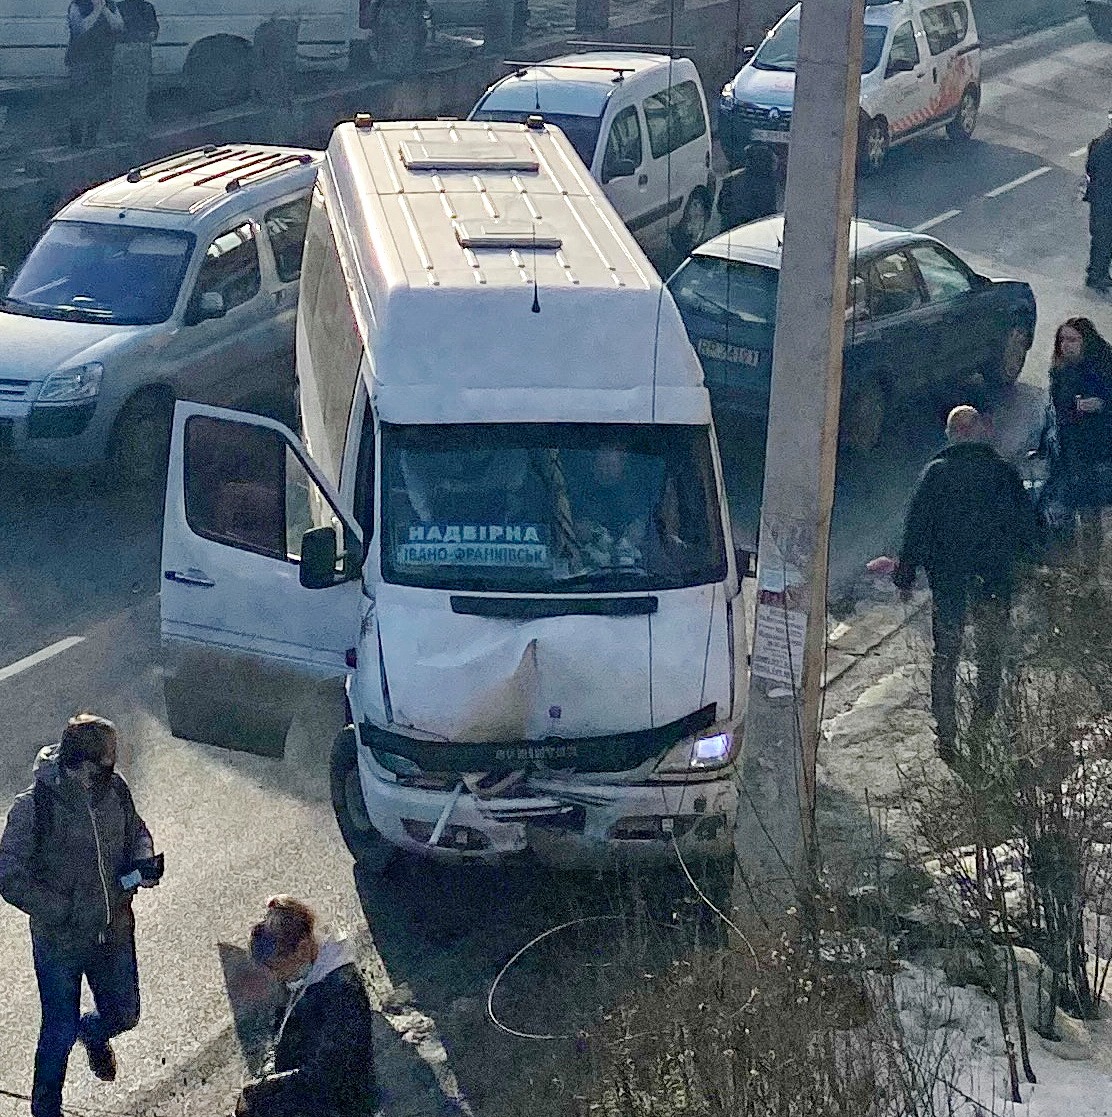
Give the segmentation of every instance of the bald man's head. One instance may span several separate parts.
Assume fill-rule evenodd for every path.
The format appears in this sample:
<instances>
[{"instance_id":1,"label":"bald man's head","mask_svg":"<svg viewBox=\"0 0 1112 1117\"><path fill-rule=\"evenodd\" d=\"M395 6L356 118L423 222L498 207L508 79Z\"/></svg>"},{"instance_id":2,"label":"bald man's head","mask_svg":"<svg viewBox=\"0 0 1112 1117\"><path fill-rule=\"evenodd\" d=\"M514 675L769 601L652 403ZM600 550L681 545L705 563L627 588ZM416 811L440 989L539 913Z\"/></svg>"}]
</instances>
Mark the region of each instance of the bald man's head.
<instances>
[{"instance_id":1,"label":"bald man's head","mask_svg":"<svg viewBox=\"0 0 1112 1117\"><path fill-rule=\"evenodd\" d=\"M952 443L962 443L983 441L985 436L984 424L981 416L975 407L968 405L959 405L951 410L948 416L946 426L946 433L948 441Z\"/></svg>"}]
</instances>

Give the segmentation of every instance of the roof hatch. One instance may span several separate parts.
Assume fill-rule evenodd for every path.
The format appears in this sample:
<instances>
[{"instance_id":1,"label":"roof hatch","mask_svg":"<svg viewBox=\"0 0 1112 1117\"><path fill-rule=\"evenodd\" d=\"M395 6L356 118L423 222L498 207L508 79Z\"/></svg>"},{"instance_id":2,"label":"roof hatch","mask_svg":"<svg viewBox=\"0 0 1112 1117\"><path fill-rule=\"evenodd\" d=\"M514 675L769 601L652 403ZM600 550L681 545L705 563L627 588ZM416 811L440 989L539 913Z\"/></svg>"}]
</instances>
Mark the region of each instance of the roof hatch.
<instances>
[{"instance_id":1,"label":"roof hatch","mask_svg":"<svg viewBox=\"0 0 1112 1117\"><path fill-rule=\"evenodd\" d=\"M412 171L455 171L464 170L487 171L539 171L539 160L527 144L513 145L504 141L492 142L488 139L468 137L459 141L403 141L400 146L400 154L405 167Z\"/></svg>"},{"instance_id":2,"label":"roof hatch","mask_svg":"<svg viewBox=\"0 0 1112 1117\"><path fill-rule=\"evenodd\" d=\"M485 248L500 249L530 249L559 250L562 246L562 238L557 235L536 232L535 226L524 224L496 223L471 226L455 221L453 225L457 240L461 247L475 249Z\"/></svg>"}]
</instances>

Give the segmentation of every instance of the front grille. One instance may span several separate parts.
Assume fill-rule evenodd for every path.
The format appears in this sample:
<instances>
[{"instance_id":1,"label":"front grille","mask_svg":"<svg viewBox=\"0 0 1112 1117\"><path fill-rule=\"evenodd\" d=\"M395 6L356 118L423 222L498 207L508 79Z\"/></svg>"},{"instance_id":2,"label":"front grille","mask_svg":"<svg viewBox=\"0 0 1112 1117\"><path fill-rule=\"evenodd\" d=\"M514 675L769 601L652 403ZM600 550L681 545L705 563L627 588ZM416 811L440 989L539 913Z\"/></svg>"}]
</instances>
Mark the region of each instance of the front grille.
<instances>
[{"instance_id":1,"label":"front grille","mask_svg":"<svg viewBox=\"0 0 1112 1117\"><path fill-rule=\"evenodd\" d=\"M32 381L23 379L5 378L0 378L0 400L23 400L28 394Z\"/></svg>"},{"instance_id":2,"label":"front grille","mask_svg":"<svg viewBox=\"0 0 1112 1117\"><path fill-rule=\"evenodd\" d=\"M741 117L751 126L771 131L789 131L791 124L791 110L776 109L750 104L743 104L739 106ZM770 114L777 113L775 117Z\"/></svg>"}]
</instances>

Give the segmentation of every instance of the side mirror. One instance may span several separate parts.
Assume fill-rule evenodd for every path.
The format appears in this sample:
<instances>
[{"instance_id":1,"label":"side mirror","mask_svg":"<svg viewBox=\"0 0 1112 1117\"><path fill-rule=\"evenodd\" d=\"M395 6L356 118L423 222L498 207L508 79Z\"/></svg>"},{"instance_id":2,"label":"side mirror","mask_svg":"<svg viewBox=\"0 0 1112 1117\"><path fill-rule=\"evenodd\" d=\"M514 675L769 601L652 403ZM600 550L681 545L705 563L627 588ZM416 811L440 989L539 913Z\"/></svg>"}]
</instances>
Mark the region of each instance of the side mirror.
<instances>
[{"instance_id":1,"label":"side mirror","mask_svg":"<svg viewBox=\"0 0 1112 1117\"><path fill-rule=\"evenodd\" d=\"M329 525L309 529L302 535L299 574L300 584L307 589L317 589L328 588L337 582L337 573L336 569L338 558L335 529Z\"/></svg>"},{"instance_id":2,"label":"side mirror","mask_svg":"<svg viewBox=\"0 0 1112 1117\"><path fill-rule=\"evenodd\" d=\"M612 164L604 170L602 181L604 184L615 179L630 177L636 173L637 167L633 160L627 158L614 160Z\"/></svg>"},{"instance_id":3,"label":"side mirror","mask_svg":"<svg viewBox=\"0 0 1112 1117\"><path fill-rule=\"evenodd\" d=\"M747 60L755 54L757 48L753 45L747 45L740 51L740 57Z\"/></svg>"},{"instance_id":4,"label":"side mirror","mask_svg":"<svg viewBox=\"0 0 1112 1117\"><path fill-rule=\"evenodd\" d=\"M201 294L198 304L199 320L218 318L223 317L226 312L224 299L221 293L213 291L206 291Z\"/></svg>"},{"instance_id":5,"label":"side mirror","mask_svg":"<svg viewBox=\"0 0 1112 1117\"><path fill-rule=\"evenodd\" d=\"M223 294L213 291L205 291L191 301L186 311L185 325L194 325L206 320L224 317L226 311Z\"/></svg>"},{"instance_id":6,"label":"side mirror","mask_svg":"<svg viewBox=\"0 0 1112 1117\"><path fill-rule=\"evenodd\" d=\"M745 548L735 548L735 561L739 579L756 576L757 555L756 551Z\"/></svg>"}]
</instances>

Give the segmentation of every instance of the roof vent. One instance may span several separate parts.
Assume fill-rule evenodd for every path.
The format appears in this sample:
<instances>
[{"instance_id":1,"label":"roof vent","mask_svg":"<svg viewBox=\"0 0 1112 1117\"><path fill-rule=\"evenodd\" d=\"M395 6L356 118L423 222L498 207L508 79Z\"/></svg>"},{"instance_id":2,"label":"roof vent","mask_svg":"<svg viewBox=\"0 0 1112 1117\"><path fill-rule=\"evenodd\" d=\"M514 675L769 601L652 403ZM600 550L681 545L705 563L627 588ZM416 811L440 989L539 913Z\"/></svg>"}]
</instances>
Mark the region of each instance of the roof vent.
<instances>
[{"instance_id":1,"label":"roof vent","mask_svg":"<svg viewBox=\"0 0 1112 1117\"><path fill-rule=\"evenodd\" d=\"M354 117L354 126L360 130L369 130L373 128L374 123L373 118L370 113L364 112L357 112Z\"/></svg>"},{"instance_id":2,"label":"roof vent","mask_svg":"<svg viewBox=\"0 0 1112 1117\"><path fill-rule=\"evenodd\" d=\"M459 222L453 222L454 229L458 243L464 248L477 249L519 249L523 250L540 249L553 251L562 248L562 240L559 236L542 233L538 234L533 226L525 224L512 225L508 224L480 225L477 230L471 229Z\"/></svg>"},{"instance_id":3,"label":"roof vent","mask_svg":"<svg viewBox=\"0 0 1112 1117\"><path fill-rule=\"evenodd\" d=\"M400 145L401 158L407 170L444 171L474 170L479 171L521 171L538 172L540 162L530 150L512 147L504 142L493 143L485 139L478 140L454 142L446 141L407 141Z\"/></svg>"}]
</instances>

